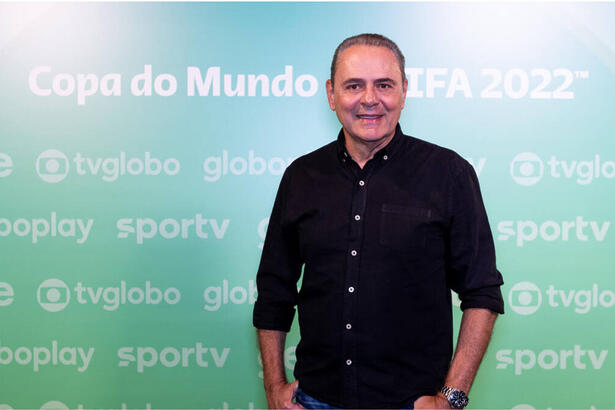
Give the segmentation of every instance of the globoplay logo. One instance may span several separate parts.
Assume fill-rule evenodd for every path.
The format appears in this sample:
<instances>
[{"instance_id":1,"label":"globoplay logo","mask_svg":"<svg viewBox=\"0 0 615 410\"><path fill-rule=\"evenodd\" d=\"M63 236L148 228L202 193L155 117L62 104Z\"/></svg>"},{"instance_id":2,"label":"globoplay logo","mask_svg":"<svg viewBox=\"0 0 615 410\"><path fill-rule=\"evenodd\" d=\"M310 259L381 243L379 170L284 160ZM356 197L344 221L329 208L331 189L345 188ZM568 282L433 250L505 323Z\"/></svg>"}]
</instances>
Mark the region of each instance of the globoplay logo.
<instances>
[{"instance_id":1,"label":"globoplay logo","mask_svg":"<svg viewBox=\"0 0 615 410\"><path fill-rule=\"evenodd\" d=\"M87 286L80 282L73 288L75 301L81 305L87 304L100 305L105 311L116 311L121 306L129 304L134 305L144 304L149 305L167 304L174 305L181 301L181 292L173 287L162 289L152 286L151 281L145 281L145 285L129 287L125 281L120 281L119 286L103 287L97 287ZM37 299L40 306L50 312L58 312L64 310L71 300L71 290L65 282L59 279L47 279L40 284L37 291Z\"/></svg>"},{"instance_id":2,"label":"globoplay logo","mask_svg":"<svg viewBox=\"0 0 615 410\"><path fill-rule=\"evenodd\" d=\"M180 171L181 166L179 161L174 158L159 159L152 156L150 152L146 152L142 155L129 158L126 152L121 151L118 156L110 157L87 157L78 152L71 158L58 149L47 149L37 157L35 168L38 175L42 180L48 183L58 183L65 179L73 166L77 175L81 176L90 175L99 177L106 182L114 182L121 176L131 175L136 176L141 175L154 176L165 174L170 176L177 175Z\"/></svg>"},{"instance_id":3,"label":"globoplay logo","mask_svg":"<svg viewBox=\"0 0 615 410\"><path fill-rule=\"evenodd\" d=\"M586 314L595 309L610 308L615 306L615 292L609 289L601 289L597 283L594 283L589 287L581 289L564 289L551 284L547 286L544 292L535 284L527 281L523 281L515 284L509 291L508 296L508 302L511 309L516 313L522 315L531 315L537 312L542 305L544 300L549 308L554 308L569 309L578 314Z\"/></svg>"},{"instance_id":4,"label":"globoplay logo","mask_svg":"<svg viewBox=\"0 0 615 410\"><path fill-rule=\"evenodd\" d=\"M580 185L586 185L591 183L596 179L611 179L615 178L615 161L604 161L599 154L595 154L592 159L582 159L564 160L552 154L546 162L546 163L536 154L532 152L523 152L516 155L511 162L510 167L510 172L511 176L516 183L520 185L527 186L535 185L546 175L555 179L566 179L573 180Z\"/></svg>"},{"instance_id":5,"label":"globoplay logo","mask_svg":"<svg viewBox=\"0 0 615 410\"><path fill-rule=\"evenodd\" d=\"M67 346L63 346L56 340L52 340L50 345L42 346L19 346L15 347L4 344L0 340L0 366L18 365L23 366L31 366L34 372L38 372L44 366L51 366L55 367L60 366L73 367L79 372L85 372L89 367L95 351L95 347Z\"/></svg>"}]
</instances>

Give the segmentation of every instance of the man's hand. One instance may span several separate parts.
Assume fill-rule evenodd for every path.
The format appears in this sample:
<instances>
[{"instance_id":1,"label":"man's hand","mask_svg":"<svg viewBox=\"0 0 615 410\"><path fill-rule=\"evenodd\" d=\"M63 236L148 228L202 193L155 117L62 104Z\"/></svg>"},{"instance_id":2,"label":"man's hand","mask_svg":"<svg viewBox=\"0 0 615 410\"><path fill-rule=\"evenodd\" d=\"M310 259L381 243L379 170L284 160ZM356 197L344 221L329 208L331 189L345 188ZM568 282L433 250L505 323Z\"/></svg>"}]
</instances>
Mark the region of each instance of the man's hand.
<instances>
[{"instance_id":1,"label":"man's hand","mask_svg":"<svg viewBox=\"0 0 615 410\"><path fill-rule=\"evenodd\" d=\"M295 395L298 385L298 381L290 383L283 382L271 386L266 392L268 403L268 407L271 409L303 409L304 407L299 404L293 403L293 399Z\"/></svg>"},{"instance_id":2,"label":"man's hand","mask_svg":"<svg viewBox=\"0 0 615 410\"><path fill-rule=\"evenodd\" d=\"M298 381L291 383L287 382L283 361L283 350L287 333L280 331L258 329L258 336L263 363L264 379L264 384L269 409L303 409L301 405L292 402L298 387Z\"/></svg>"},{"instance_id":3,"label":"man's hand","mask_svg":"<svg viewBox=\"0 0 615 410\"><path fill-rule=\"evenodd\" d=\"M436 395L432 396L422 396L414 402L414 409L451 409L450 405L447 399L440 392Z\"/></svg>"}]
</instances>

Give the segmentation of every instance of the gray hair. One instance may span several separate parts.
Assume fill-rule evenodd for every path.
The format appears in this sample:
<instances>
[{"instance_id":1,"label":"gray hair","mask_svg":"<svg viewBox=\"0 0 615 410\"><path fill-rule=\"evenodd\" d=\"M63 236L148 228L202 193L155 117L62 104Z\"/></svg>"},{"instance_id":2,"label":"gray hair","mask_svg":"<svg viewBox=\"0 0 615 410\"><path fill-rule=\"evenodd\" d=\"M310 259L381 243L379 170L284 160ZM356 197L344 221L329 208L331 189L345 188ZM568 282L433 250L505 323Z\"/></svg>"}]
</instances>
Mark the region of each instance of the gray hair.
<instances>
[{"instance_id":1,"label":"gray hair","mask_svg":"<svg viewBox=\"0 0 615 410\"><path fill-rule=\"evenodd\" d=\"M392 51L396 58L399 66L402 77L402 81L406 81L405 66L405 59L403 54L395 42L382 35L373 33L365 33L349 37L348 37L339 44L334 53L331 65L330 79L333 86L334 80L334 76L336 72L337 61L340 54L348 48L354 45L364 45L378 47L385 47Z\"/></svg>"}]
</instances>

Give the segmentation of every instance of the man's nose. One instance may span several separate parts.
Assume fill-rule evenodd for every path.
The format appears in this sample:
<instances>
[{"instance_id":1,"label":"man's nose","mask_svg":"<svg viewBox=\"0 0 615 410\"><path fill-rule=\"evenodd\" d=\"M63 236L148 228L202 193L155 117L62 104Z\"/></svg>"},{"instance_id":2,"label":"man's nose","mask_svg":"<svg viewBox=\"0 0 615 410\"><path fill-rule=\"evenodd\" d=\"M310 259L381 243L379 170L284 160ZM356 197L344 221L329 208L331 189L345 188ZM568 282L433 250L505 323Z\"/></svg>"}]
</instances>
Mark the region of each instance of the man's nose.
<instances>
[{"instance_id":1,"label":"man's nose","mask_svg":"<svg viewBox=\"0 0 615 410\"><path fill-rule=\"evenodd\" d=\"M361 99L361 103L365 105L372 106L377 104L377 98L374 87L370 85L368 85L365 89Z\"/></svg>"}]
</instances>

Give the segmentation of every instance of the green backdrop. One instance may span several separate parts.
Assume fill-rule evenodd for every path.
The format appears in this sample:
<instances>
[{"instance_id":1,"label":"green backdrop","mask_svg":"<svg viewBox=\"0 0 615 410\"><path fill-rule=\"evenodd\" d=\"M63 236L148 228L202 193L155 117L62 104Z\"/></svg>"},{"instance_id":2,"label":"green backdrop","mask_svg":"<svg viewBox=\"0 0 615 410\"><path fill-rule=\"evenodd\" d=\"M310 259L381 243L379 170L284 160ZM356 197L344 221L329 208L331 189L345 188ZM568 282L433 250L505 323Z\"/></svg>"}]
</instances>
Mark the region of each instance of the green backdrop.
<instances>
[{"instance_id":1,"label":"green backdrop","mask_svg":"<svg viewBox=\"0 0 615 410\"><path fill-rule=\"evenodd\" d=\"M380 32L396 40L406 55L410 89L400 122L405 133L454 149L471 161L478 173L495 240L507 312L499 321L471 394L471 408L615 408L612 394L615 302L613 211L615 168L615 32L614 3L282 3L2 3L0 15L0 408L258 408L266 405L251 313L256 294L254 280L271 206L283 170L295 158L334 139L340 126L327 105L324 87L333 50L344 37L362 32ZM286 365L291 372L298 335L294 327L287 342Z\"/></svg>"}]
</instances>

